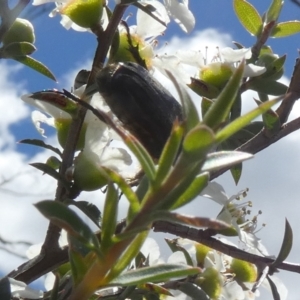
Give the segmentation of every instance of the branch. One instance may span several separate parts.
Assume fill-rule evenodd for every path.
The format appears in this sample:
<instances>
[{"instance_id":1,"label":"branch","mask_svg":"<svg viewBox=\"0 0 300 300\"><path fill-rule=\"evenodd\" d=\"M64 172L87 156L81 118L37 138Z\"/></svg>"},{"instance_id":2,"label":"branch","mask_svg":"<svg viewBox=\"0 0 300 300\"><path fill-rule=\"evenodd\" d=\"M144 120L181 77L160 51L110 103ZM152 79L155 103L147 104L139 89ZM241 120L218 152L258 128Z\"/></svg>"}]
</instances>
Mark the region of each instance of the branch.
<instances>
[{"instance_id":1,"label":"branch","mask_svg":"<svg viewBox=\"0 0 300 300\"><path fill-rule=\"evenodd\" d=\"M275 260L268 257L264 257L246 252L235 247L224 243L210 236L206 231L178 224L171 223L164 221L159 221L154 223L153 228L154 232L163 232L173 234L180 237L189 239L207 246L223 253L234 258L243 260L251 263L257 265L271 265ZM283 262L275 266L276 268L284 270L293 272L300 273L300 264L294 264L286 262Z\"/></svg>"}]
</instances>

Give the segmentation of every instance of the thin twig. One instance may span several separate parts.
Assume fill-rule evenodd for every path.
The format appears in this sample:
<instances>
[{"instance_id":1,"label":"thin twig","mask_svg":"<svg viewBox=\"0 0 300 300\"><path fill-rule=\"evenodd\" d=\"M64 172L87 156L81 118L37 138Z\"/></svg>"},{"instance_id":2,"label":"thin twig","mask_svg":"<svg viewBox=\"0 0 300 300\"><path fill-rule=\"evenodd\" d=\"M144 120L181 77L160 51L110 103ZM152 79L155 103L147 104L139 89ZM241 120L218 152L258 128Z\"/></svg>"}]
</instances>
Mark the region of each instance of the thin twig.
<instances>
[{"instance_id":1,"label":"thin twig","mask_svg":"<svg viewBox=\"0 0 300 300\"><path fill-rule=\"evenodd\" d=\"M154 223L153 230L156 232L163 232L173 234L180 237L189 239L207 246L223 253L234 258L240 259L257 265L271 265L275 260L268 257L264 257L246 252L233 246L224 243L206 234L204 230L193 228L179 224L175 224L164 221L159 221ZM275 266L276 268L284 270L293 272L300 273L300 265L286 262L283 262Z\"/></svg>"}]
</instances>

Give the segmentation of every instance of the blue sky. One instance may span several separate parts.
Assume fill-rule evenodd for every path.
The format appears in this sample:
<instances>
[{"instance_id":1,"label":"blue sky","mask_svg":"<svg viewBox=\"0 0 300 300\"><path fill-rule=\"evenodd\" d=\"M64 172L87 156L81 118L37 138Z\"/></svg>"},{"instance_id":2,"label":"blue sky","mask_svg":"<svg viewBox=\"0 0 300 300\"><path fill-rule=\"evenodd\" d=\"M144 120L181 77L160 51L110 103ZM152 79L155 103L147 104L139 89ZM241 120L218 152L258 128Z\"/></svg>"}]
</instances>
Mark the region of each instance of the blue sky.
<instances>
[{"instance_id":1,"label":"blue sky","mask_svg":"<svg viewBox=\"0 0 300 300\"><path fill-rule=\"evenodd\" d=\"M92 60L96 43L94 36L89 33L80 33L63 28L59 22L61 17L49 18L47 13L32 20L35 29L37 50L33 56L48 66L58 79L56 83L25 67L21 68L14 60L0 64L1 76L0 90L7 102L1 106L4 115L0 124L0 147L2 154L0 160L1 178L9 178L20 171L20 175L12 185L0 185L0 203L3 208L0 213L0 235L12 240L25 239L36 243L42 240L47 224L30 203L53 196L55 184L52 180L32 171L28 164L32 161L44 161L50 154L26 145L16 145L16 141L26 138L40 138L30 119L29 110L19 99L21 94L52 88L70 88L77 70L84 67L89 68L88 62ZM261 231L261 236L271 254L276 254L280 248L280 242L283 235L284 217L290 220L292 227L296 230L300 224L294 211L299 211L299 182L300 156L299 133L294 133L286 139L258 154L254 160L245 164L244 173L237 188L228 174L223 176L218 180L230 195L246 187L250 188L249 196L255 205L254 212L262 208L263 214L260 218L262 223L267 223L267 227ZM196 26L193 32L187 36L173 21L169 26L165 36L161 37L159 46L162 52L171 51L181 44L194 50L202 50L208 45L232 46L231 41L237 41L248 47L254 44L255 38L245 31L233 12L231 1L219 0L190 0L190 8L196 17ZM287 54L285 77L290 78L299 46L300 34L283 39L270 39L269 44L278 55ZM300 8L291 2L286 1L279 21L300 19ZM0 265L5 273L18 265L21 260L0 253ZM282 272L281 278L288 286L292 295L298 295L294 283L296 279L295 275ZM300 245L300 238L295 235L295 244L288 261L299 261L298 253ZM261 12L265 11L271 1L252 0L251 3ZM205 202L207 212L215 216L220 208ZM17 194L8 193L7 190L15 190L16 185L19 192L23 192L29 197L25 198ZM185 213L193 213L197 207L197 202L185 209ZM55 137L49 135L48 143L55 143ZM83 197L90 199L90 194L84 194ZM249 99L256 94L248 94ZM293 115L297 117L297 107ZM10 226L4 233L2 228L6 228ZM132 22L136 21L133 15ZM166 41L169 45L164 47Z\"/></svg>"}]
</instances>

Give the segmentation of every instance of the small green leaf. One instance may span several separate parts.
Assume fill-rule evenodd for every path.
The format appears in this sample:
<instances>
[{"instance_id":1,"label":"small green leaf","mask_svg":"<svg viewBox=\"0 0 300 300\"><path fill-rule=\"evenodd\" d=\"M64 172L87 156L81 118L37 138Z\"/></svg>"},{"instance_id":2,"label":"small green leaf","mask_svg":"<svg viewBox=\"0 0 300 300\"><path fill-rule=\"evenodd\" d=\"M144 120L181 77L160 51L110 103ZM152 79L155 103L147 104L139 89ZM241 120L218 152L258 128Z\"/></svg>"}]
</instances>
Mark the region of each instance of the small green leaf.
<instances>
[{"instance_id":1,"label":"small green leaf","mask_svg":"<svg viewBox=\"0 0 300 300\"><path fill-rule=\"evenodd\" d=\"M179 251L183 253L186 261L186 264L189 266L193 266L193 260L191 256L187 250L178 243L177 239L172 239L172 240L165 238L165 240L168 245L173 253L177 251Z\"/></svg>"},{"instance_id":2,"label":"small green leaf","mask_svg":"<svg viewBox=\"0 0 300 300\"><path fill-rule=\"evenodd\" d=\"M187 85L190 88L197 94L200 96L205 97L211 99L215 98L220 94L220 90L216 87L202 80L195 78L191 78L191 83Z\"/></svg>"},{"instance_id":3,"label":"small green leaf","mask_svg":"<svg viewBox=\"0 0 300 300\"><path fill-rule=\"evenodd\" d=\"M284 237L280 251L276 259L273 263L272 266L276 267L276 266L284 261L288 256L291 250L293 242L293 232L291 227L287 219L286 218L285 226L285 230Z\"/></svg>"},{"instance_id":4,"label":"small green leaf","mask_svg":"<svg viewBox=\"0 0 300 300\"><path fill-rule=\"evenodd\" d=\"M38 72L55 81L56 81L56 79L52 72L43 64L40 62L29 56L22 56L18 57L14 57L14 59L20 62Z\"/></svg>"},{"instance_id":5,"label":"small green leaf","mask_svg":"<svg viewBox=\"0 0 300 300\"><path fill-rule=\"evenodd\" d=\"M283 57L276 58L276 56L272 54L266 53L261 55L260 56L257 62L257 65L264 66L266 67L266 71L261 75L257 77L261 78L265 78L271 80L278 80L283 75L284 69L284 64L286 59L286 55L281 56ZM270 61L268 63L268 56Z\"/></svg>"},{"instance_id":6,"label":"small green leaf","mask_svg":"<svg viewBox=\"0 0 300 300\"><path fill-rule=\"evenodd\" d=\"M55 170L51 167L46 164L42 163L31 163L30 165L34 167L39 170L43 171L46 175L47 174L63 184L66 189L69 190L70 188L71 183L69 182L61 175Z\"/></svg>"},{"instance_id":7,"label":"small green leaf","mask_svg":"<svg viewBox=\"0 0 300 300\"><path fill-rule=\"evenodd\" d=\"M220 143L224 141L247 125L248 124L254 119L268 110L275 104L279 102L283 97L284 96L281 96L269 101L265 102L258 107L237 119L236 119L221 130L216 134L216 141Z\"/></svg>"},{"instance_id":8,"label":"small green leaf","mask_svg":"<svg viewBox=\"0 0 300 300\"><path fill-rule=\"evenodd\" d=\"M263 24L262 20L258 12L253 5L252 5L248 2L244 0L234 0L233 2L234 10L239 20L246 30L255 36L259 36L261 32Z\"/></svg>"},{"instance_id":9,"label":"small green leaf","mask_svg":"<svg viewBox=\"0 0 300 300\"><path fill-rule=\"evenodd\" d=\"M241 177L242 171L242 163L240 163L235 165L230 169L230 171L232 176L236 185L237 185Z\"/></svg>"},{"instance_id":10,"label":"small green leaf","mask_svg":"<svg viewBox=\"0 0 300 300\"><path fill-rule=\"evenodd\" d=\"M204 164L201 171L205 171L209 172L220 169L225 167L229 167L241 162L249 159L254 157L252 154L244 152L234 151L218 151L220 152L216 152L208 154L207 159Z\"/></svg>"},{"instance_id":11,"label":"small green leaf","mask_svg":"<svg viewBox=\"0 0 300 300\"><path fill-rule=\"evenodd\" d=\"M194 165L193 168L190 168L181 173L181 179L176 186L174 185L173 187L164 198L163 201L157 201L156 206L157 204L157 209L165 210L174 209L183 205L187 203L192 200L192 196L196 189L202 190L206 184L209 178L208 173L204 173L200 175L201 179L200 178L194 182L195 178L200 172L200 163ZM199 184L199 187L194 185ZM201 186L203 183L203 187Z\"/></svg>"},{"instance_id":12,"label":"small green leaf","mask_svg":"<svg viewBox=\"0 0 300 300\"><path fill-rule=\"evenodd\" d=\"M109 182L108 186L105 202L102 221L101 240L101 247L106 249L106 251L110 247L113 242L112 243L112 238L115 232L117 222L118 206L119 200L118 193L113 184Z\"/></svg>"},{"instance_id":13,"label":"small green leaf","mask_svg":"<svg viewBox=\"0 0 300 300\"><path fill-rule=\"evenodd\" d=\"M138 234L136 234L134 239L132 239L130 244L127 248L122 254L119 258L119 260L115 262L106 278L107 282L111 282L113 280L118 276L127 268L130 263L138 254L144 242L148 235L148 230L144 230L144 231Z\"/></svg>"},{"instance_id":14,"label":"small green leaf","mask_svg":"<svg viewBox=\"0 0 300 300\"><path fill-rule=\"evenodd\" d=\"M172 131L171 134L164 148L159 160L158 164L158 168L156 174L154 186L156 184L161 184L169 172L175 160L182 141L183 134L184 128L178 124L174 123Z\"/></svg>"},{"instance_id":15,"label":"small green leaf","mask_svg":"<svg viewBox=\"0 0 300 300\"><path fill-rule=\"evenodd\" d=\"M271 4L266 13L265 22L266 23L268 23L272 21L277 21L278 18L280 14L284 1L280 0L273 0Z\"/></svg>"},{"instance_id":16,"label":"small green leaf","mask_svg":"<svg viewBox=\"0 0 300 300\"><path fill-rule=\"evenodd\" d=\"M182 265L170 264L161 264L156 266L141 268L136 270L130 271L124 273L110 283L117 285L125 286L129 285L142 284L148 282L163 282L173 278L188 276L195 275L199 273L201 269L194 267L190 267Z\"/></svg>"},{"instance_id":17,"label":"small green leaf","mask_svg":"<svg viewBox=\"0 0 300 300\"><path fill-rule=\"evenodd\" d=\"M125 138L123 138L125 143L129 148L135 155L139 162L142 167L143 170L149 179L150 183L154 182L155 176L155 165L153 160L149 153L148 153L146 149L139 141L139 140L132 135L128 133L127 133Z\"/></svg>"},{"instance_id":18,"label":"small green leaf","mask_svg":"<svg viewBox=\"0 0 300 300\"><path fill-rule=\"evenodd\" d=\"M185 87L181 85L171 73L167 71L167 73L174 85L177 91L182 105L185 121L186 131L190 130L198 124L200 120L199 117L198 112L194 104Z\"/></svg>"},{"instance_id":19,"label":"small green leaf","mask_svg":"<svg viewBox=\"0 0 300 300\"><path fill-rule=\"evenodd\" d=\"M169 222L181 224L200 228L203 227L212 229L217 230L221 230L228 229L229 227L230 226L222 221L212 219L204 217L192 217L190 216L177 213L173 213L166 211L160 211L156 210L152 215L153 220L158 221L169 221Z\"/></svg>"},{"instance_id":20,"label":"small green leaf","mask_svg":"<svg viewBox=\"0 0 300 300\"><path fill-rule=\"evenodd\" d=\"M185 294L193 299L202 300L209 300L212 298L209 298L205 292L197 285L193 283L187 281L185 282L180 282L178 286L178 290L179 290Z\"/></svg>"},{"instance_id":21,"label":"small green leaf","mask_svg":"<svg viewBox=\"0 0 300 300\"><path fill-rule=\"evenodd\" d=\"M199 160L203 159L207 152L211 149L215 142L215 139L213 131L208 127L204 125L198 125L188 132L185 137L183 141L183 154L189 161L193 160L194 161L195 159Z\"/></svg>"},{"instance_id":22,"label":"small green leaf","mask_svg":"<svg viewBox=\"0 0 300 300\"><path fill-rule=\"evenodd\" d=\"M279 96L285 94L288 88L287 86L282 83L273 80L265 79L253 79L255 80L250 80L247 84L248 89L252 89L252 90L270 95Z\"/></svg>"},{"instance_id":23,"label":"small green leaf","mask_svg":"<svg viewBox=\"0 0 300 300\"><path fill-rule=\"evenodd\" d=\"M132 189L130 186L123 177L122 177L117 173L107 168L104 168L106 172L112 181L112 182L116 183L126 197L129 202L130 207L129 208L129 213L127 217L127 219L128 223L131 219L133 217L139 212L140 208L140 202L136 194Z\"/></svg>"},{"instance_id":24,"label":"small green leaf","mask_svg":"<svg viewBox=\"0 0 300 300\"><path fill-rule=\"evenodd\" d=\"M89 217L92 222L98 227L100 227L101 217L101 213L97 206L87 201L73 201L69 204L71 204L75 206L82 211L85 215Z\"/></svg>"},{"instance_id":25,"label":"small green leaf","mask_svg":"<svg viewBox=\"0 0 300 300\"><path fill-rule=\"evenodd\" d=\"M11 43L3 47L3 48L0 53L1 57L4 58L9 58L16 59L20 56L23 56L32 54L36 49L36 47L32 44L28 42L14 42L16 43Z\"/></svg>"},{"instance_id":26,"label":"small green leaf","mask_svg":"<svg viewBox=\"0 0 300 300\"><path fill-rule=\"evenodd\" d=\"M70 234L82 240L87 248L94 250L99 249L99 243L96 237L93 232L87 224L73 211L64 204L60 202L48 200L44 200L35 204L36 208L48 219L56 225L66 230Z\"/></svg>"},{"instance_id":27,"label":"small green leaf","mask_svg":"<svg viewBox=\"0 0 300 300\"><path fill-rule=\"evenodd\" d=\"M32 99L45 102L50 104L58 108L59 109L64 111L74 116L77 114L78 110L78 105L73 99L78 96L76 96L71 93L64 90L64 92L62 92L58 91L54 89L52 90L45 90L36 92L31 94L23 95L22 98L23 101L31 103ZM72 95L72 98L67 97Z\"/></svg>"},{"instance_id":28,"label":"small green leaf","mask_svg":"<svg viewBox=\"0 0 300 300\"><path fill-rule=\"evenodd\" d=\"M271 35L271 37L276 38L286 37L292 35L299 33L300 33L300 21L287 21L289 22L284 22L276 24L276 25L273 29Z\"/></svg>"},{"instance_id":29,"label":"small green leaf","mask_svg":"<svg viewBox=\"0 0 300 300\"><path fill-rule=\"evenodd\" d=\"M11 298L11 292L10 283L8 277L2 277L4 278L0 279L0 299L5 300L10 300Z\"/></svg>"},{"instance_id":30,"label":"small green leaf","mask_svg":"<svg viewBox=\"0 0 300 300\"><path fill-rule=\"evenodd\" d=\"M148 298L146 294L145 299L148 300L158 300L160 299L158 295L153 298L151 297L153 294L153 292L160 295L173 296L171 292L166 288L165 288L159 284L156 284L150 283L149 282L139 286L140 288L144 290L148 290L151 294L150 298L149 296Z\"/></svg>"},{"instance_id":31,"label":"small green leaf","mask_svg":"<svg viewBox=\"0 0 300 300\"><path fill-rule=\"evenodd\" d=\"M278 131L281 126L280 118L279 118L278 114L274 111L270 109L265 113L263 115L263 121L266 129L272 134Z\"/></svg>"},{"instance_id":32,"label":"small green leaf","mask_svg":"<svg viewBox=\"0 0 300 300\"><path fill-rule=\"evenodd\" d=\"M173 204L171 208L173 210L183 206L191 201L197 197L207 184L209 177L208 173L203 173L198 176L191 182L190 183L183 193L177 195L180 195L176 201ZM178 193L178 188L177 191Z\"/></svg>"},{"instance_id":33,"label":"small green leaf","mask_svg":"<svg viewBox=\"0 0 300 300\"><path fill-rule=\"evenodd\" d=\"M243 75L244 65L244 60L236 70L233 74L230 79L221 93L212 105L205 115L203 119L203 123L215 130L217 130L222 123L227 119L230 112L232 106L236 98L240 85L241 80Z\"/></svg>"},{"instance_id":34,"label":"small green leaf","mask_svg":"<svg viewBox=\"0 0 300 300\"><path fill-rule=\"evenodd\" d=\"M28 144L33 145L47 149L48 149L54 152L60 156L61 158L62 156L62 154L60 150L59 149L45 143L44 141L36 139L25 139L20 141L17 143L24 144Z\"/></svg>"}]
</instances>

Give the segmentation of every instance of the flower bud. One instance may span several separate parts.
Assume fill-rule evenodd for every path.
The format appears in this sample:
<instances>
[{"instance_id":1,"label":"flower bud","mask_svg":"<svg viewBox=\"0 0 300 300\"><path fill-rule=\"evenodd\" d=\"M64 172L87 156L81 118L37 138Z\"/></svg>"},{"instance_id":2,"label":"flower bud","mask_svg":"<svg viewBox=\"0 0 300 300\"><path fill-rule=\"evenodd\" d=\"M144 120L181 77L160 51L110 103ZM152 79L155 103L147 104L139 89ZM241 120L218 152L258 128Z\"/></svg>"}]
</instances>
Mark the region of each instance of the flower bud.
<instances>
[{"instance_id":1,"label":"flower bud","mask_svg":"<svg viewBox=\"0 0 300 300\"><path fill-rule=\"evenodd\" d=\"M195 283L201 287L208 296L212 299L219 299L217 298L221 295L222 287L222 280L218 271L214 268L210 267L205 270L195 281Z\"/></svg>"},{"instance_id":2,"label":"flower bud","mask_svg":"<svg viewBox=\"0 0 300 300\"><path fill-rule=\"evenodd\" d=\"M216 62L208 65L202 68L200 71L199 77L205 82L206 82L218 88L222 89L226 84L233 73L231 66L226 63Z\"/></svg>"},{"instance_id":3,"label":"flower bud","mask_svg":"<svg viewBox=\"0 0 300 300\"><path fill-rule=\"evenodd\" d=\"M69 129L72 122L72 119L55 119L55 127L57 130L57 134L58 140L61 146L64 148L65 146L68 135ZM84 146L85 142L86 124L83 124L83 126L80 133L77 145L76 146L76 150L82 150Z\"/></svg>"},{"instance_id":4,"label":"flower bud","mask_svg":"<svg viewBox=\"0 0 300 300\"><path fill-rule=\"evenodd\" d=\"M204 261L206 256L211 249L211 248L199 243L195 243L196 256L197 264L201 266L203 266L204 265Z\"/></svg>"},{"instance_id":5,"label":"flower bud","mask_svg":"<svg viewBox=\"0 0 300 300\"><path fill-rule=\"evenodd\" d=\"M81 27L86 28L91 28L98 24L102 16L103 8L103 0L70 0L60 11L60 13L67 16L75 23Z\"/></svg>"},{"instance_id":6,"label":"flower bud","mask_svg":"<svg viewBox=\"0 0 300 300\"><path fill-rule=\"evenodd\" d=\"M119 42L117 47L112 46L109 59L109 63L122 62L137 62L137 59L135 58L131 48L135 47L134 49L138 54L143 61L144 59L148 68L151 64L151 59L153 56L152 47L147 45L144 40L137 35L131 33L130 37L132 45L130 45L128 38L128 33L120 33L119 38Z\"/></svg>"},{"instance_id":7,"label":"flower bud","mask_svg":"<svg viewBox=\"0 0 300 300\"><path fill-rule=\"evenodd\" d=\"M34 43L35 41L34 27L33 26L28 20L20 18L19 19L18 17L9 29L5 34L3 38L3 44L6 45L17 42L25 42Z\"/></svg>"},{"instance_id":8,"label":"flower bud","mask_svg":"<svg viewBox=\"0 0 300 300\"><path fill-rule=\"evenodd\" d=\"M93 191L99 189L107 184L107 179L104 172L101 167L94 163L98 158L92 156L97 156L95 153L89 152L86 155L85 151L82 151L75 160L74 164L75 166L74 173L73 178L74 176L74 185L81 190L86 191Z\"/></svg>"},{"instance_id":9,"label":"flower bud","mask_svg":"<svg viewBox=\"0 0 300 300\"><path fill-rule=\"evenodd\" d=\"M255 266L255 265L245 261L233 258L231 265L231 271L235 274L235 278L243 282L252 282L256 281L257 277L257 270Z\"/></svg>"}]
</instances>

